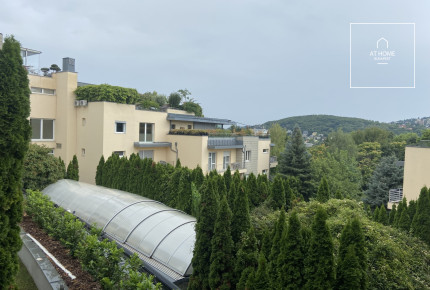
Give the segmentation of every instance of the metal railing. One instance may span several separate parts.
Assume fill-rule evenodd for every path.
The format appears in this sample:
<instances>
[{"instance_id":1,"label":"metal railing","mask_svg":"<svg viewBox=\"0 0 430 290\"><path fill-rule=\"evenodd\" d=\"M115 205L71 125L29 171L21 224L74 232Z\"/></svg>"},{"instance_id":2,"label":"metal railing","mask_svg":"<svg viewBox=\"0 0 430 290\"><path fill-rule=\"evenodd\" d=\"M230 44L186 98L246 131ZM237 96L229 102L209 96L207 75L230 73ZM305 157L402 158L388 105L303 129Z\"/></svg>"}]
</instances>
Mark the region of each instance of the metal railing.
<instances>
[{"instance_id":1,"label":"metal railing","mask_svg":"<svg viewBox=\"0 0 430 290\"><path fill-rule=\"evenodd\" d=\"M278 156L271 156L270 159L269 163L270 161L270 163L274 163L278 162L277 157Z\"/></svg>"},{"instance_id":2,"label":"metal railing","mask_svg":"<svg viewBox=\"0 0 430 290\"><path fill-rule=\"evenodd\" d=\"M238 140L234 137L209 137L208 140L208 146L212 147L217 146L239 146L243 145L243 141L242 140Z\"/></svg>"},{"instance_id":3,"label":"metal railing","mask_svg":"<svg viewBox=\"0 0 430 290\"><path fill-rule=\"evenodd\" d=\"M215 170L219 173L225 172L227 170L228 166L223 167L225 166L222 164L216 164L216 166L208 166L208 170L210 171ZM244 169L243 163L239 162L234 162L236 163L231 163L229 164L231 172L235 172L233 171Z\"/></svg>"},{"instance_id":4,"label":"metal railing","mask_svg":"<svg viewBox=\"0 0 430 290\"><path fill-rule=\"evenodd\" d=\"M403 197L403 190L402 188L398 188L396 189L390 189L389 192L389 202L398 202L402 201Z\"/></svg>"}]
</instances>

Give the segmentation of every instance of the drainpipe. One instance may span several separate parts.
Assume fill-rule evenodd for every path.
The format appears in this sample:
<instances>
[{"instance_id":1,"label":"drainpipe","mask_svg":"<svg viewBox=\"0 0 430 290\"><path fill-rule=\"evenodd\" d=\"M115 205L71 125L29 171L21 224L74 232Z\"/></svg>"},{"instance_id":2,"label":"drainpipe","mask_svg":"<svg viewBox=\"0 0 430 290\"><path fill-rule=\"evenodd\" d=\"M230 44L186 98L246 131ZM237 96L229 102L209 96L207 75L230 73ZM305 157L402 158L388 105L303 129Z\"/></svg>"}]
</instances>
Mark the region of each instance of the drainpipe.
<instances>
[{"instance_id":1,"label":"drainpipe","mask_svg":"<svg viewBox=\"0 0 430 290\"><path fill-rule=\"evenodd\" d=\"M175 142L175 149L177 150L173 150L171 146L170 149L170 150L175 153L176 153L176 161L177 163L178 159L178 144L179 143ZM175 162L175 166L176 164Z\"/></svg>"}]
</instances>

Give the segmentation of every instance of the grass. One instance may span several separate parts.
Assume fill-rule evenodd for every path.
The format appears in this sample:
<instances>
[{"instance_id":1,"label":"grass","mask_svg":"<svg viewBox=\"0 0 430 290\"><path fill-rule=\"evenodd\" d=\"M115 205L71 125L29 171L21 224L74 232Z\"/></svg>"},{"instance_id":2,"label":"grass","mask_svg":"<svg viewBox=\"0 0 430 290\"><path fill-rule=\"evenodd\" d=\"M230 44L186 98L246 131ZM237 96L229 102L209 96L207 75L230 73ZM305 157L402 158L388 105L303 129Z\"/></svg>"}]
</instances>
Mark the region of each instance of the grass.
<instances>
[{"instance_id":1,"label":"grass","mask_svg":"<svg viewBox=\"0 0 430 290\"><path fill-rule=\"evenodd\" d=\"M16 277L16 281L17 289L22 290L37 290L37 288L33 280L23 263L19 259L19 269L18 273Z\"/></svg>"}]
</instances>

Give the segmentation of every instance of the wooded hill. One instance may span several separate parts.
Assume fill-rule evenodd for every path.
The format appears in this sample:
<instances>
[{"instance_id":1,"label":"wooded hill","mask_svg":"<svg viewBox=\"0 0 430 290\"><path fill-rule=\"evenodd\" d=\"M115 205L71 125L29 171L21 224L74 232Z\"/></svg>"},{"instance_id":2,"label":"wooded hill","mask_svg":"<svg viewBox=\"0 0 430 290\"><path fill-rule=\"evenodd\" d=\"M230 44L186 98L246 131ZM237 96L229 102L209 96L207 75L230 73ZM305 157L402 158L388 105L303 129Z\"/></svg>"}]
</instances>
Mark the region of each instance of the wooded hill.
<instances>
[{"instance_id":1,"label":"wooded hill","mask_svg":"<svg viewBox=\"0 0 430 290\"><path fill-rule=\"evenodd\" d=\"M338 130L340 128L345 132L350 132L371 127L377 127L388 130L396 134L412 132L420 133L425 127L425 126L411 122L405 122L405 129L400 126L404 123L401 121L388 123L373 121L359 118L332 116L334 115L306 115L304 116L287 117L279 120L269 121L263 124L264 127L269 128L273 123L277 123L288 130L292 130L296 124L300 127L302 131L308 131L309 133L316 132L319 134L324 134L326 137L330 132Z\"/></svg>"}]
</instances>

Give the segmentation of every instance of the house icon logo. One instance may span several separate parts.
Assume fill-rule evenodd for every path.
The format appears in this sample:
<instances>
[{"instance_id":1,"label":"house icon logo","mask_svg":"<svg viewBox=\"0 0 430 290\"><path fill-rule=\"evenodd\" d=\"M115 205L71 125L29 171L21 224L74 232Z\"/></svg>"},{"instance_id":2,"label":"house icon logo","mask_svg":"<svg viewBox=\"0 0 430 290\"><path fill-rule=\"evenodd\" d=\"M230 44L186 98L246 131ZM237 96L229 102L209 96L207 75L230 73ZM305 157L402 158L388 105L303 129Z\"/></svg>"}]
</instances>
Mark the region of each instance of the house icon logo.
<instances>
[{"instance_id":1,"label":"house icon logo","mask_svg":"<svg viewBox=\"0 0 430 290\"><path fill-rule=\"evenodd\" d=\"M383 37L380 37L376 42L376 50L371 50L369 54L369 55L374 62L378 65L387 65L393 58L396 54L394 50L389 50L389 43L387 39Z\"/></svg>"},{"instance_id":2,"label":"house icon logo","mask_svg":"<svg viewBox=\"0 0 430 290\"><path fill-rule=\"evenodd\" d=\"M388 40L383 37L382 37L379 39L378 40L376 44L377 49L381 48L379 47L383 48L385 45L385 47L387 50L389 46L388 41Z\"/></svg>"}]
</instances>

